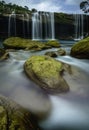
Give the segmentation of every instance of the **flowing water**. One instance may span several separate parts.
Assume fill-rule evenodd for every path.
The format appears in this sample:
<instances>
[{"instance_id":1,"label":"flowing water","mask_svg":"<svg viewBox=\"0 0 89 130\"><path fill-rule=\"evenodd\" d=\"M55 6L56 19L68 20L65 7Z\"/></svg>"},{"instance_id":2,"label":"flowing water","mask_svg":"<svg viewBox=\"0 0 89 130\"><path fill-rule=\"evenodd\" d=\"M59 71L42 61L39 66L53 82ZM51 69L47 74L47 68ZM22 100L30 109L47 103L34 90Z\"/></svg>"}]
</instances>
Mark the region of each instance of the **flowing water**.
<instances>
[{"instance_id":1,"label":"flowing water","mask_svg":"<svg viewBox=\"0 0 89 130\"><path fill-rule=\"evenodd\" d=\"M50 108L49 102L51 102L51 108L50 113L46 119L42 121L39 122L39 124L42 128L44 130L71 130L88 130L89 128L89 60L81 60L74 58L70 57L69 55L65 56L60 56L56 59L69 64L72 65L73 76L67 73L64 74L64 78L67 82L70 87L70 91L66 93L53 95L47 94L41 90L38 86L28 79L24 72L23 65L27 58L34 54L37 55L41 55L45 53L45 51L36 52L32 52L19 50L20 51L9 52L10 56L11 57L7 60L2 62L0 62L0 93L4 95L9 97L26 108L30 109L30 110L36 114L41 111L48 111L46 110ZM68 55L70 50L70 46L64 45L63 44L63 48L66 49ZM53 49L54 52L57 49ZM48 51L50 50L45 50Z\"/></svg>"},{"instance_id":2,"label":"flowing water","mask_svg":"<svg viewBox=\"0 0 89 130\"><path fill-rule=\"evenodd\" d=\"M74 14L74 20L75 20L75 37L74 40L80 40L83 39L83 38L88 36L88 15L85 14ZM85 23L86 23L86 26L85 26ZM86 28L87 27L87 28Z\"/></svg>"},{"instance_id":3,"label":"flowing water","mask_svg":"<svg viewBox=\"0 0 89 130\"><path fill-rule=\"evenodd\" d=\"M54 40L55 39L55 35L54 20L54 13L50 12L35 12L34 14L33 12L32 21L32 39L35 40L43 40L43 39L47 40L51 39Z\"/></svg>"},{"instance_id":4,"label":"flowing water","mask_svg":"<svg viewBox=\"0 0 89 130\"><path fill-rule=\"evenodd\" d=\"M15 12L11 12L13 13L9 15L8 26L8 37L12 36L16 36L16 16Z\"/></svg>"}]
</instances>

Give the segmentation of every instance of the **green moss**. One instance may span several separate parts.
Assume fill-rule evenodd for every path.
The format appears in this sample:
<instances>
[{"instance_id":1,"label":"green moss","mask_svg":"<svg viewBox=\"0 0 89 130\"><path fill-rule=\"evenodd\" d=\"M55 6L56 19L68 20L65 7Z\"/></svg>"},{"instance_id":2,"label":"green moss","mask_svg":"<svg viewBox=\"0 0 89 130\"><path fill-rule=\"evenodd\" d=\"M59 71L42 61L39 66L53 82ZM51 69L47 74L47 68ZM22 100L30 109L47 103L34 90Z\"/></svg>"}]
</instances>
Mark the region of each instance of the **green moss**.
<instances>
[{"instance_id":1,"label":"green moss","mask_svg":"<svg viewBox=\"0 0 89 130\"><path fill-rule=\"evenodd\" d=\"M60 47L60 45L59 41L55 40L49 40L46 44L53 47Z\"/></svg>"},{"instance_id":2,"label":"green moss","mask_svg":"<svg viewBox=\"0 0 89 130\"><path fill-rule=\"evenodd\" d=\"M3 106L0 106L0 130L6 130L7 121L7 117L6 112Z\"/></svg>"},{"instance_id":3,"label":"green moss","mask_svg":"<svg viewBox=\"0 0 89 130\"><path fill-rule=\"evenodd\" d=\"M1 48L0 49L0 58L5 52L5 50Z\"/></svg>"},{"instance_id":4,"label":"green moss","mask_svg":"<svg viewBox=\"0 0 89 130\"><path fill-rule=\"evenodd\" d=\"M64 24L62 23L67 24L73 24L74 22L73 15L64 13L55 13L55 22L60 23L61 23Z\"/></svg>"},{"instance_id":5,"label":"green moss","mask_svg":"<svg viewBox=\"0 0 89 130\"><path fill-rule=\"evenodd\" d=\"M65 92L69 90L69 87L65 80L63 79L62 75L64 71L64 67L63 63L56 60L48 56L36 55L38 56L33 56L31 57L25 62L24 67L26 73L30 78L31 79L36 83L42 88L49 91L50 92Z\"/></svg>"},{"instance_id":6,"label":"green moss","mask_svg":"<svg viewBox=\"0 0 89 130\"><path fill-rule=\"evenodd\" d=\"M57 77L59 74L59 69L61 72L62 68L62 63L55 60L47 56L32 56L31 58L26 61L27 69L30 69L34 70L35 73L39 76L43 78L48 78Z\"/></svg>"},{"instance_id":7,"label":"green moss","mask_svg":"<svg viewBox=\"0 0 89 130\"><path fill-rule=\"evenodd\" d=\"M50 48L50 46L49 46L44 43L36 41L33 41L29 39L26 39L18 37L11 37L7 39L3 42L3 45L7 48L17 49L21 49L34 50L40 50L48 48Z\"/></svg>"},{"instance_id":8,"label":"green moss","mask_svg":"<svg viewBox=\"0 0 89 130\"><path fill-rule=\"evenodd\" d=\"M88 58L89 60L89 37L86 38L82 40L81 40L75 44L73 46L71 50L71 53L70 54L75 57L80 58Z\"/></svg>"},{"instance_id":9,"label":"green moss","mask_svg":"<svg viewBox=\"0 0 89 130\"><path fill-rule=\"evenodd\" d=\"M27 110L23 108L19 105L17 104L13 101L7 98L0 95L0 130L8 130L6 129L11 130L39 130L40 128L38 126L37 122L36 117Z\"/></svg>"}]
</instances>

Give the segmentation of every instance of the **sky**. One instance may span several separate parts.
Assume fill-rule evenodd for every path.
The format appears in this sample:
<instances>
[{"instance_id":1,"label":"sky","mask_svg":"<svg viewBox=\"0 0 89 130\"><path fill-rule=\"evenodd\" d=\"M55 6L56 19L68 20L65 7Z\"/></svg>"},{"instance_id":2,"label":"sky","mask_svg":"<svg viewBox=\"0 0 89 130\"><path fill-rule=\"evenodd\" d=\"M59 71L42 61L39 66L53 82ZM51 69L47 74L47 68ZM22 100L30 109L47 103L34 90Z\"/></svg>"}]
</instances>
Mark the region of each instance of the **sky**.
<instances>
[{"instance_id":1,"label":"sky","mask_svg":"<svg viewBox=\"0 0 89 130\"><path fill-rule=\"evenodd\" d=\"M10 3L10 2L14 4L14 3L18 5L20 5L24 7L25 6L29 7L30 10L33 8L37 9L38 11L42 11L57 12L72 13L83 13L82 9L81 11L79 7L80 2L85 1L83 0L4 0L6 3ZM0 0L1 2L2 0Z\"/></svg>"}]
</instances>

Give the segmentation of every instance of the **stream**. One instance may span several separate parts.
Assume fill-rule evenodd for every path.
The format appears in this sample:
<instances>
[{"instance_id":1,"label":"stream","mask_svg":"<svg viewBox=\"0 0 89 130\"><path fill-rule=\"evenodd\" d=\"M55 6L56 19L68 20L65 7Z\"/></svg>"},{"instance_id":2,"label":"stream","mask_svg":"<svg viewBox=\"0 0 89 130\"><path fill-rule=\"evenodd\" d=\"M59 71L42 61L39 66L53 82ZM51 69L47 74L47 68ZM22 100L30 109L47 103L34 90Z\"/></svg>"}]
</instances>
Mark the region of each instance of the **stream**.
<instances>
[{"instance_id":1,"label":"stream","mask_svg":"<svg viewBox=\"0 0 89 130\"><path fill-rule=\"evenodd\" d=\"M25 74L23 65L27 58L28 58L33 55L41 55L45 53L45 51L47 51L52 50L52 49L48 49L48 50L37 52L32 52L20 50L18 51L9 52L10 56L10 58L5 61L0 62L0 93L12 99L24 107L28 109L36 114L41 111L47 112L46 111L51 108L50 107L49 102L51 102L52 107L50 111L50 113L45 120L40 121L39 124L43 130L88 130L89 128L89 60L84 59L84 60L77 59L69 56L69 55L64 56L60 56L56 59L65 63L72 65L73 74L72 76L66 73L65 72L64 78L67 82L70 87L70 91L66 93L51 95L52 94L47 94L31 81L28 78ZM68 54L70 50L70 46L63 46L63 48L67 51L67 55ZM55 51L57 49L53 49Z\"/></svg>"}]
</instances>

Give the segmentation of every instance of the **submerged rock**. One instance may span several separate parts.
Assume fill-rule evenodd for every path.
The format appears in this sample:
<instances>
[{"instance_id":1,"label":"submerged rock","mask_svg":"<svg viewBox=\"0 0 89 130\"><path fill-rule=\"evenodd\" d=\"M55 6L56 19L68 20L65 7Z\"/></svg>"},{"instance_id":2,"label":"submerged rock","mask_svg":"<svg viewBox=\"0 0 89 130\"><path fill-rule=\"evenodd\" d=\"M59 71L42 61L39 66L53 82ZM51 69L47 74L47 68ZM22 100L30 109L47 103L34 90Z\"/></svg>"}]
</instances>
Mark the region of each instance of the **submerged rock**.
<instances>
[{"instance_id":1,"label":"submerged rock","mask_svg":"<svg viewBox=\"0 0 89 130\"><path fill-rule=\"evenodd\" d=\"M66 51L63 49L61 48L56 51L50 51L45 53L45 55L47 55L51 57L63 56L66 55Z\"/></svg>"},{"instance_id":2,"label":"submerged rock","mask_svg":"<svg viewBox=\"0 0 89 130\"><path fill-rule=\"evenodd\" d=\"M11 100L5 97L0 95L0 130L40 130L40 128L38 127L36 118L28 111L24 109L20 106Z\"/></svg>"},{"instance_id":3,"label":"submerged rock","mask_svg":"<svg viewBox=\"0 0 89 130\"><path fill-rule=\"evenodd\" d=\"M73 46L71 49L70 55L77 58L84 59L82 58L89 59L89 37L86 38L82 40L81 40L75 44Z\"/></svg>"},{"instance_id":4,"label":"submerged rock","mask_svg":"<svg viewBox=\"0 0 89 130\"><path fill-rule=\"evenodd\" d=\"M4 60L8 58L9 57L9 53L3 49L1 47L0 49L0 60Z\"/></svg>"},{"instance_id":5,"label":"submerged rock","mask_svg":"<svg viewBox=\"0 0 89 130\"><path fill-rule=\"evenodd\" d=\"M45 55L52 57L57 57L57 55L56 51L49 51L51 52L46 52Z\"/></svg>"},{"instance_id":6,"label":"submerged rock","mask_svg":"<svg viewBox=\"0 0 89 130\"><path fill-rule=\"evenodd\" d=\"M27 60L24 65L24 68L26 73L29 77L31 79L41 87L45 90L49 92L65 92L69 90L69 87L65 80L63 78L63 72L65 71L64 68L64 64L48 56L33 56Z\"/></svg>"},{"instance_id":7,"label":"submerged rock","mask_svg":"<svg viewBox=\"0 0 89 130\"><path fill-rule=\"evenodd\" d=\"M66 51L63 49L61 48L57 50L57 52L58 56L62 56L66 55Z\"/></svg>"}]
</instances>

